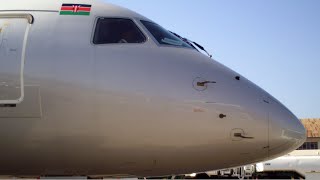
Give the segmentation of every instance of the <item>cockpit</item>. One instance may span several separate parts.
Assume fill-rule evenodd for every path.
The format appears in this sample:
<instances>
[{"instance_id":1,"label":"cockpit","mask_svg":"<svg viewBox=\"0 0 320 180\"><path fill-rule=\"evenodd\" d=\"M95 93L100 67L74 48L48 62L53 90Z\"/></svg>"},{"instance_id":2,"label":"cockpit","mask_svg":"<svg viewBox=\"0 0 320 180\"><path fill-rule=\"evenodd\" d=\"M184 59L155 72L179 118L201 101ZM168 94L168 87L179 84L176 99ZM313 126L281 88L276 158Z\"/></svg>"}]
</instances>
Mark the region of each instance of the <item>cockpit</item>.
<instances>
[{"instance_id":1,"label":"cockpit","mask_svg":"<svg viewBox=\"0 0 320 180\"><path fill-rule=\"evenodd\" d=\"M94 36L93 41L94 44L118 44L129 43L141 44L147 41L147 37L139 27L132 19L126 18L99 18L96 24ZM211 57L211 56L202 46L195 42L191 41L165 29L159 25L151 21L141 20L141 24L145 29L149 35L151 40L153 40L157 45L162 46L188 48L197 50L201 50L205 52Z\"/></svg>"}]
</instances>

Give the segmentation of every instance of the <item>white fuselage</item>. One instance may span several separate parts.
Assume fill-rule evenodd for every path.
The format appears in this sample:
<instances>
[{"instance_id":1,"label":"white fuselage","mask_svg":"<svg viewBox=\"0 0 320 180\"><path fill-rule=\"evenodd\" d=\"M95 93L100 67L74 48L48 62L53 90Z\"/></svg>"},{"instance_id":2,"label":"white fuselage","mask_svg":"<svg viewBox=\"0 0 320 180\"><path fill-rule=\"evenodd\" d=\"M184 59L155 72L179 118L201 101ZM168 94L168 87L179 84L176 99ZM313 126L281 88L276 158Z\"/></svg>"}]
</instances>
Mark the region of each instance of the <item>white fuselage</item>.
<instances>
[{"instance_id":1,"label":"white fuselage","mask_svg":"<svg viewBox=\"0 0 320 180\"><path fill-rule=\"evenodd\" d=\"M320 151L318 150L299 150L278 158L257 164L257 168L258 172L266 172L270 171L272 172L291 171L296 172L305 176L309 173L315 173L319 174L320 172Z\"/></svg>"},{"instance_id":2,"label":"white fuselage","mask_svg":"<svg viewBox=\"0 0 320 180\"><path fill-rule=\"evenodd\" d=\"M0 175L120 175L151 176L192 173L238 166L265 160L285 154L300 146L305 138L304 128L294 115L270 95L237 73L191 48L165 46L157 43L150 32L142 25L141 20L150 21L149 19L126 9L96 1L83 0L79 1L72 0L67 2L90 4L92 8L89 16L67 16L58 14L63 1L36 0L24 1L13 0L5 2L1 0L0 14L0 84L0 124ZM131 19L146 37L145 43L127 44L93 44L93 38L98 18L115 18L113 17ZM197 82L214 81L217 83L198 86Z\"/></svg>"}]
</instances>

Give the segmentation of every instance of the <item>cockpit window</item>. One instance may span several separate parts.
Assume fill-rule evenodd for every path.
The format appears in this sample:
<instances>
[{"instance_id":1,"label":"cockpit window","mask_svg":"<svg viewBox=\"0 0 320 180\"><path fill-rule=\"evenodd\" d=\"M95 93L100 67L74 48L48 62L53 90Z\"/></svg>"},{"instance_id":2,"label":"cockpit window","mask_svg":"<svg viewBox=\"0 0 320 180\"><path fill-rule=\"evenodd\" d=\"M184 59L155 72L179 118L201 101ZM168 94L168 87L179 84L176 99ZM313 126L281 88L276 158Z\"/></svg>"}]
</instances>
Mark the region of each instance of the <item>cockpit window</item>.
<instances>
[{"instance_id":1,"label":"cockpit window","mask_svg":"<svg viewBox=\"0 0 320 180\"><path fill-rule=\"evenodd\" d=\"M163 28L157 24L150 22L141 20L142 23L154 37L158 42L160 44L164 45L168 45L182 47L192 48L191 46L173 34Z\"/></svg>"},{"instance_id":2,"label":"cockpit window","mask_svg":"<svg viewBox=\"0 0 320 180\"><path fill-rule=\"evenodd\" d=\"M146 39L142 32L140 30L133 21L129 19L119 18L99 18L96 27L93 42L95 44L105 44L126 43L142 43L146 41Z\"/></svg>"}]
</instances>

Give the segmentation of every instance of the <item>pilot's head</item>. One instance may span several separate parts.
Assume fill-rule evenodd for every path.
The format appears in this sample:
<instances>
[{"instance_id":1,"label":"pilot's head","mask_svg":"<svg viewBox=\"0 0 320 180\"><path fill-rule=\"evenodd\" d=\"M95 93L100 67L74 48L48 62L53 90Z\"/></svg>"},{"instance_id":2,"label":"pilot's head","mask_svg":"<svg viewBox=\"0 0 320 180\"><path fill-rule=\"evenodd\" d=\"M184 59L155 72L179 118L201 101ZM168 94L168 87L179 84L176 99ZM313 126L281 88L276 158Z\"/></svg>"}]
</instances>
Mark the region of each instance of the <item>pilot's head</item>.
<instances>
[{"instance_id":1,"label":"pilot's head","mask_svg":"<svg viewBox=\"0 0 320 180\"><path fill-rule=\"evenodd\" d=\"M122 32L121 36L121 40L119 41L124 41L121 43L136 43L134 42L136 38L134 38L135 36L134 31L133 33L130 29L126 29L128 30Z\"/></svg>"}]
</instances>

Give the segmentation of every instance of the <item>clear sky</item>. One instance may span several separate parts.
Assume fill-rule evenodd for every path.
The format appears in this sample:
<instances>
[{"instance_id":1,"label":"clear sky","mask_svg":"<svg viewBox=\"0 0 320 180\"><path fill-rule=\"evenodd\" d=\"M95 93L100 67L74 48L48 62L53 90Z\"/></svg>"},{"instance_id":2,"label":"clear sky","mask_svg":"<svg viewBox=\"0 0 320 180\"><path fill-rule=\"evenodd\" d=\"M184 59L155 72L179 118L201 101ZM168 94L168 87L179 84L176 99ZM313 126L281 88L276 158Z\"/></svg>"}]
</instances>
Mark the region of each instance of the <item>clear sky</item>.
<instances>
[{"instance_id":1,"label":"clear sky","mask_svg":"<svg viewBox=\"0 0 320 180\"><path fill-rule=\"evenodd\" d=\"M282 102L300 118L320 118L320 0L245 0L241 1L235 0L125 0L104 0L112 3L129 8L151 19L166 28L201 44L210 52L216 60L238 72L260 86Z\"/></svg>"}]
</instances>

